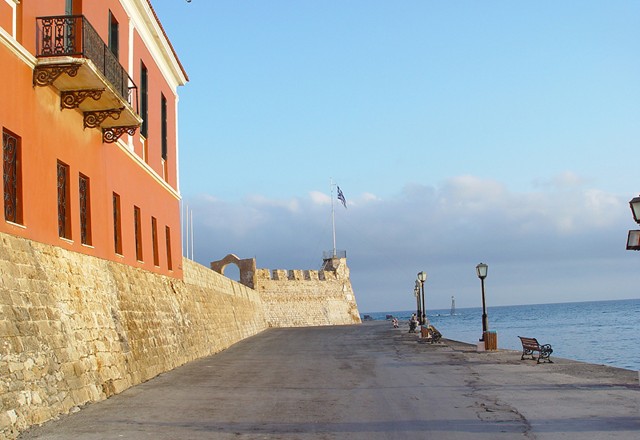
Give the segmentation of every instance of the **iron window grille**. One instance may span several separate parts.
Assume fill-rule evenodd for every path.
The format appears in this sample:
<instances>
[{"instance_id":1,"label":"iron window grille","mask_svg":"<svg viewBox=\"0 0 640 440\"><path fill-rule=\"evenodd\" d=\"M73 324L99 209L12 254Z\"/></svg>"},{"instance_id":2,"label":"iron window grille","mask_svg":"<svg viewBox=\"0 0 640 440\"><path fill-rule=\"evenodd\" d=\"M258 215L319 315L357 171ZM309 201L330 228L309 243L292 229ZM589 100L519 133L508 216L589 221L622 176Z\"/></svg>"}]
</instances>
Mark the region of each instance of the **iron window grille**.
<instances>
[{"instance_id":1,"label":"iron window grille","mask_svg":"<svg viewBox=\"0 0 640 440\"><path fill-rule=\"evenodd\" d=\"M70 213L69 186L69 166L59 161L57 162L57 188L58 222L58 233L61 238L71 239L71 228L69 215Z\"/></svg>"},{"instance_id":2,"label":"iron window grille","mask_svg":"<svg viewBox=\"0 0 640 440\"><path fill-rule=\"evenodd\" d=\"M79 199L80 221L81 244L90 245L92 244L91 229L90 194L90 183L89 178L81 174L79 175Z\"/></svg>"},{"instance_id":3,"label":"iron window grille","mask_svg":"<svg viewBox=\"0 0 640 440\"><path fill-rule=\"evenodd\" d=\"M18 224L22 224L21 195L21 170L20 166L21 146L21 138L3 129L3 175L4 197L4 210L5 220Z\"/></svg>"}]
</instances>

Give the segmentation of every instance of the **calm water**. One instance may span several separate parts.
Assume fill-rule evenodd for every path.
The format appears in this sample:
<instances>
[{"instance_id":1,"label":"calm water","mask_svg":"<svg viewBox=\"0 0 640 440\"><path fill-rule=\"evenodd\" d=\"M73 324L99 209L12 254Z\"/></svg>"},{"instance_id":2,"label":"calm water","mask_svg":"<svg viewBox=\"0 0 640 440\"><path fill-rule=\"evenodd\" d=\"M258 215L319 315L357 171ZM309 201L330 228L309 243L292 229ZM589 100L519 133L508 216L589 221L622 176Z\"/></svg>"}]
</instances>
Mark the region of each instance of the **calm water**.
<instances>
[{"instance_id":1,"label":"calm water","mask_svg":"<svg viewBox=\"0 0 640 440\"><path fill-rule=\"evenodd\" d=\"M489 322L489 330L496 331L498 336L498 346L502 348L522 350L518 336L536 337L541 344L550 343L554 350L553 356L635 370L640 370L640 299L517 306L488 307L487 311ZM452 316L449 310L427 310L427 318L446 338L475 344L482 335L482 308L477 308L456 309L456 314ZM415 311L368 313L373 319L384 319L387 314L395 315L401 321L407 321Z\"/></svg>"}]
</instances>

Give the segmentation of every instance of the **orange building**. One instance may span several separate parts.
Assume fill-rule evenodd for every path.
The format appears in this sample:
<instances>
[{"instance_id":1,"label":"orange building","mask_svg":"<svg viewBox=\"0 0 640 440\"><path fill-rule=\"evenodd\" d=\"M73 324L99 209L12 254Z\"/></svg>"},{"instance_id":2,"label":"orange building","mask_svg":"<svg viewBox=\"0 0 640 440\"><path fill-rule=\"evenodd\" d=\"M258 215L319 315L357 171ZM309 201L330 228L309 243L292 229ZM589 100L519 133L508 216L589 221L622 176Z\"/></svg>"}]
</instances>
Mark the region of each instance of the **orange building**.
<instances>
[{"instance_id":1,"label":"orange building","mask_svg":"<svg viewBox=\"0 0 640 440\"><path fill-rule=\"evenodd\" d=\"M178 87L187 83L188 78L148 0L0 0L0 127L2 131L4 220L0 219L0 231L178 278L182 277L177 133Z\"/></svg>"}]
</instances>

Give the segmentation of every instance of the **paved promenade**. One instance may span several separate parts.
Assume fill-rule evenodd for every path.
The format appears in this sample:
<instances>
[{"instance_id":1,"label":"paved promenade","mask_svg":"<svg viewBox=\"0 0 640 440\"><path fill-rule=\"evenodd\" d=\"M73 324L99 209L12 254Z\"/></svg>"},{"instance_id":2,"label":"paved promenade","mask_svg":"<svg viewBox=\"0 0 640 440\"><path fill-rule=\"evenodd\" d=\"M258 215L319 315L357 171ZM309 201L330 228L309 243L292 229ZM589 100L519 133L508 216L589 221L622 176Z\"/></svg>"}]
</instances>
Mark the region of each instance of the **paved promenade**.
<instances>
[{"instance_id":1,"label":"paved promenade","mask_svg":"<svg viewBox=\"0 0 640 440\"><path fill-rule=\"evenodd\" d=\"M434 345L418 343L415 335L384 322L369 322L359 326L288 329L272 329L237 344L222 353L190 363L102 402L90 405L73 414L32 429L21 436L21 440L190 439L402 439L640 439L640 389L637 372L568 361L552 357L554 364L537 364L533 361L520 361L520 352L508 351L476 353L475 347L450 341Z\"/></svg>"}]
</instances>

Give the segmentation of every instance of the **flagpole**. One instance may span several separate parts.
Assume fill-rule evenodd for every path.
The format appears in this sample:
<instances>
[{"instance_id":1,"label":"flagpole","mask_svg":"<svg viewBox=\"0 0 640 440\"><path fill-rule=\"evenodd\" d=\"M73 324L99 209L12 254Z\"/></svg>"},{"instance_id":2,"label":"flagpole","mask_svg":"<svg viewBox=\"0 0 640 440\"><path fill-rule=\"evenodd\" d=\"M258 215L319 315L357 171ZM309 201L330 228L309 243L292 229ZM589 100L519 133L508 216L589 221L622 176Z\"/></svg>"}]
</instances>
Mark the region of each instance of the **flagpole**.
<instances>
[{"instance_id":1,"label":"flagpole","mask_svg":"<svg viewBox=\"0 0 640 440\"><path fill-rule=\"evenodd\" d=\"M183 223L185 235L184 240L185 247L185 251L183 255L187 258L189 257L189 238L188 217L188 213L189 209L188 204L185 203L184 206Z\"/></svg>"},{"instance_id":2,"label":"flagpole","mask_svg":"<svg viewBox=\"0 0 640 440\"><path fill-rule=\"evenodd\" d=\"M335 212L334 208L333 191L333 187L334 185L331 177L330 182L331 201L332 217L332 223L333 245L333 256L335 259L336 255L336 241L335 222Z\"/></svg>"},{"instance_id":3,"label":"flagpole","mask_svg":"<svg viewBox=\"0 0 640 440\"><path fill-rule=\"evenodd\" d=\"M191 210L190 226L191 232L190 236L191 240L191 260L194 260L194 243L193 224L193 210Z\"/></svg>"}]
</instances>

